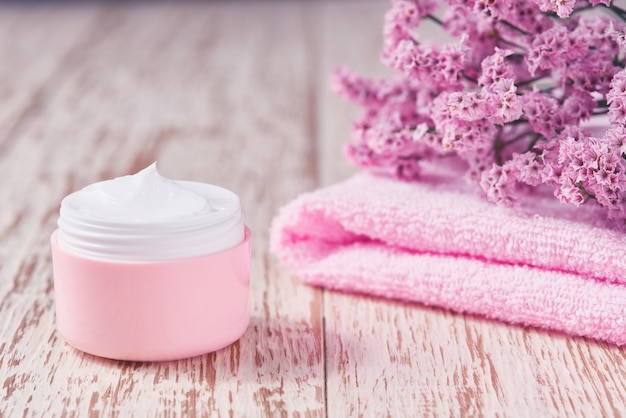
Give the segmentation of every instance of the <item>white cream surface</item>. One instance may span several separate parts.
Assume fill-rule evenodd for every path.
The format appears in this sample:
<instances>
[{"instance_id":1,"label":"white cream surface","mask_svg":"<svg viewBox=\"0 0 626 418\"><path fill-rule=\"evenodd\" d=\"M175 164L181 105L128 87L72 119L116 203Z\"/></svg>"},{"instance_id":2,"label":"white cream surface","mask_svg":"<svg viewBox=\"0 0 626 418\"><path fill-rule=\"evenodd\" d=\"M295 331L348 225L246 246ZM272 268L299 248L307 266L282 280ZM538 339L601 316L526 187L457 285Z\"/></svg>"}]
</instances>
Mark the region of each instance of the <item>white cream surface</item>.
<instances>
[{"instance_id":1,"label":"white cream surface","mask_svg":"<svg viewBox=\"0 0 626 418\"><path fill-rule=\"evenodd\" d=\"M67 251L89 257L112 260L149 261L192 257L210 254L233 247L244 239L245 231L244 221L238 196L232 192L223 188L203 183L172 180L160 175L155 163L138 173L92 184L65 197L61 204L58 239L60 247Z\"/></svg>"}]
</instances>

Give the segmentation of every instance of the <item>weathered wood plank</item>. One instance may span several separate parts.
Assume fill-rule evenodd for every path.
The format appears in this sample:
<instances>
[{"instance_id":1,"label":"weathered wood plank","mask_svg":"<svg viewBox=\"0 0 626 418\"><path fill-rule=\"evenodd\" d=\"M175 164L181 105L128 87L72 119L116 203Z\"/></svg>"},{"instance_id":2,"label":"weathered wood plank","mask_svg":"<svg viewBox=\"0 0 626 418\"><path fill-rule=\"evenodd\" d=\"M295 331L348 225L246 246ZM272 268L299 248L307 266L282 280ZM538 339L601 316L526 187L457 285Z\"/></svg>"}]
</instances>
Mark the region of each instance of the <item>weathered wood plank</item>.
<instances>
[{"instance_id":1,"label":"weathered wood plank","mask_svg":"<svg viewBox=\"0 0 626 418\"><path fill-rule=\"evenodd\" d=\"M3 387L0 415L15 416L26 410L34 415L83 416L88 414L128 416L135 411L147 416L218 415L252 416L294 413L320 417L324 409L321 303L321 292L301 285L276 266L267 253L267 227L278 206L313 184L309 115L313 90L307 28L310 24L308 4L247 4L234 6L227 3L147 4L133 5L114 4L97 11L96 22L90 26L89 44L74 51L72 60L54 82L58 83L36 118L32 118L0 158L0 176L7 180L0 193L4 205L2 215L0 265L0 383ZM97 180L134 172L156 159L167 176L216 183L237 191L254 235L251 294L252 324L240 342L216 353L178 362L149 364L116 362L82 354L65 344L55 330L48 237L53 230L60 199L70 191ZM59 13L53 23L63 31L66 17Z\"/></svg>"},{"instance_id":2,"label":"weathered wood plank","mask_svg":"<svg viewBox=\"0 0 626 418\"><path fill-rule=\"evenodd\" d=\"M384 74L377 57L382 17L387 2L308 3L273 3L234 5L227 3L38 6L2 5L0 12L0 88L5 93L0 122L0 250L0 416L29 415L83 416L88 415L205 416L324 415L325 405L330 416L428 415L623 416L626 400L624 351L614 347L413 305L321 291L301 285L267 254L267 227L277 208L299 192L342 179L354 170L343 163L340 150L357 110L334 97L327 89L328 73L341 62L369 75ZM54 329L53 297L48 238L54 228L60 199L69 192L97 180L134 172L157 159L165 175L221 184L238 192L254 234L251 326L240 342L220 352L177 362L150 364L116 362L78 353L63 342Z\"/></svg>"},{"instance_id":3,"label":"weathered wood plank","mask_svg":"<svg viewBox=\"0 0 626 418\"><path fill-rule=\"evenodd\" d=\"M319 28L320 56L319 70L316 77L317 89L319 95L317 116L316 120L318 141L319 179L319 186L329 185L354 173L358 169L347 164L343 156L343 145L347 142L351 123L360 113L360 109L338 98L330 89L330 80L332 72L340 65L345 65L352 69L359 71L362 75L374 78L390 75L390 71L379 62L378 53L382 40L382 18L388 6L387 1L374 1L370 2L327 4L320 8Z\"/></svg>"},{"instance_id":4,"label":"weathered wood plank","mask_svg":"<svg viewBox=\"0 0 626 418\"><path fill-rule=\"evenodd\" d=\"M626 357L623 348L502 324L425 307L325 291L324 302L328 411L337 416L399 416L403 415L436 416L619 416L626 414ZM385 74L378 63L383 13L388 5L384 2L360 4L327 4L323 10L322 77L338 64L345 63L361 73L373 76ZM329 184L348 176L352 171L342 160L339 152L348 135L349 122L358 111L329 94L323 94L319 101L320 174L321 184ZM325 79L317 81L323 91Z\"/></svg>"},{"instance_id":5,"label":"weathered wood plank","mask_svg":"<svg viewBox=\"0 0 626 418\"><path fill-rule=\"evenodd\" d=\"M25 124L45 108L47 102L59 85L66 67L74 58L73 53L87 40L85 36L87 27L92 25L96 7L72 7L66 4L54 6L50 4L32 8L10 3L1 5L0 12L0 95L0 150L10 146L11 141L18 137ZM56 24L61 18L64 23L63 30L57 30Z\"/></svg>"}]
</instances>

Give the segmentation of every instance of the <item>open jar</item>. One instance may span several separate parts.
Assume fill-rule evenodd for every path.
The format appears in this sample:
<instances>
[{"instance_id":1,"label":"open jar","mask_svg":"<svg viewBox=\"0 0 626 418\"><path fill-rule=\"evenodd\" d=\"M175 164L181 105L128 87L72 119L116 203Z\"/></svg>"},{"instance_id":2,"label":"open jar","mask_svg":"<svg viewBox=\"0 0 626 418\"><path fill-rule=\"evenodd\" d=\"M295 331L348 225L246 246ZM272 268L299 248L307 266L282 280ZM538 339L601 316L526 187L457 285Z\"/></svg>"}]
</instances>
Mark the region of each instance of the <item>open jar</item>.
<instances>
[{"instance_id":1,"label":"open jar","mask_svg":"<svg viewBox=\"0 0 626 418\"><path fill-rule=\"evenodd\" d=\"M226 189L202 183L170 180L160 175L154 164L139 173L93 184L64 198L61 204L58 228L51 236L57 323L58 329L69 344L90 354L121 360L156 361L186 358L217 350L237 340L246 331L249 321L250 231L245 225L238 196Z\"/></svg>"}]
</instances>

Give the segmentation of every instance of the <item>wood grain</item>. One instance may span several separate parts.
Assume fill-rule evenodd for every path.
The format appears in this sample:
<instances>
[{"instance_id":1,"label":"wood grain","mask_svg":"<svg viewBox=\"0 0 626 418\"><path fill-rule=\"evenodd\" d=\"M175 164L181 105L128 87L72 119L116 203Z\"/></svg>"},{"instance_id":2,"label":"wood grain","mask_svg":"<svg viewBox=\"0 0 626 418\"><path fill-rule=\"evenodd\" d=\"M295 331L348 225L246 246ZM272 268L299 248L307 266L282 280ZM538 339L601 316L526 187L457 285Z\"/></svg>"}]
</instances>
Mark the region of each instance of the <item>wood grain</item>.
<instances>
[{"instance_id":1,"label":"wood grain","mask_svg":"<svg viewBox=\"0 0 626 418\"><path fill-rule=\"evenodd\" d=\"M60 70L62 74L50 80L56 87L37 117L32 117L4 152L0 172L5 181L0 198L11 205L3 207L0 330L1 339L0 380L4 392L0 406L2 416L48 413L60 416L113 415L177 416L190 415L250 416L293 413L312 416L321 415L324 407L320 291L302 286L274 265L267 253L267 227L278 206L300 192L313 187L309 117L312 89L306 30L309 21L305 5L285 5L274 9L248 4L244 9L223 4L159 4L98 6L93 23L85 17L59 14L51 25L62 27L66 19L83 19L88 27L79 37L91 38L89 45L77 43L71 53L74 58ZM254 235L251 296L252 324L241 341L219 352L179 362L145 364L110 361L81 354L65 344L55 331L48 237L54 228L60 199L70 191L95 181L136 171L157 159L163 172L169 176L221 184L238 192ZM248 30L235 30L231 23L237 21ZM21 10L23 14L39 13L38 8Z\"/></svg>"},{"instance_id":2,"label":"wood grain","mask_svg":"<svg viewBox=\"0 0 626 418\"><path fill-rule=\"evenodd\" d=\"M347 137L350 120L359 112L328 92L328 77L334 66L345 62L361 73L377 76L387 73L378 62L381 23L386 1L348 2L69 3L57 5L0 4L0 229L0 417L27 416L341 416L621 416L626 414L626 357L620 348L420 306L319 290L303 285L267 252L268 227L278 208L299 193L340 180L355 171L344 163L340 149ZM240 194L247 221L253 231L251 325L240 341L218 352L176 362L142 363L110 361L81 353L66 345L55 329L49 237L55 227L60 199L70 192L98 180L135 172L156 160L165 176L220 184Z\"/></svg>"}]
</instances>

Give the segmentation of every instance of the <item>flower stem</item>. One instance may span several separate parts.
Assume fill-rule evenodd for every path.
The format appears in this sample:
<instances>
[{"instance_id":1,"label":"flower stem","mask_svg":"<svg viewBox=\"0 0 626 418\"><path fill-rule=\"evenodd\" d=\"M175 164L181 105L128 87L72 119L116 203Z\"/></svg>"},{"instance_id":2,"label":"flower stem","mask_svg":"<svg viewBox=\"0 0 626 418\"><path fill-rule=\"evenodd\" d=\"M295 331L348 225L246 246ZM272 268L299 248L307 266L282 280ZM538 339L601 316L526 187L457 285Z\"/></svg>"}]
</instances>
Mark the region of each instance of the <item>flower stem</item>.
<instances>
[{"instance_id":1,"label":"flower stem","mask_svg":"<svg viewBox=\"0 0 626 418\"><path fill-rule=\"evenodd\" d=\"M595 102L597 107L602 109L610 107L607 101L608 100L599 100Z\"/></svg>"},{"instance_id":2,"label":"flower stem","mask_svg":"<svg viewBox=\"0 0 626 418\"><path fill-rule=\"evenodd\" d=\"M544 76L537 76L537 77L530 79L522 81L516 84L517 87L520 87L531 84L535 82L545 78Z\"/></svg>"},{"instance_id":3,"label":"flower stem","mask_svg":"<svg viewBox=\"0 0 626 418\"><path fill-rule=\"evenodd\" d=\"M608 7L615 12L617 14L623 16L621 17L626 16L626 9L624 9L620 7L613 4L610 4L612 5Z\"/></svg>"},{"instance_id":4,"label":"flower stem","mask_svg":"<svg viewBox=\"0 0 626 418\"><path fill-rule=\"evenodd\" d=\"M443 21L438 18L435 16L431 14L429 14L425 17L427 18L440 26L442 26L443 28L444 24Z\"/></svg>"},{"instance_id":5,"label":"flower stem","mask_svg":"<svg viewBox=\"0 0 626 418\"><path fill-rule=\"evenodd\" d=\"M532 150L535 145L538 141L540 139L544 136L543 135L536 132L534 137L528 145L526 151L528 151Z\"/></svg>"},{"instance_id":6,"label":"flower stem","mask_svg":"<svg viewBox=\"0 0 626 418\"><path fill-rule=\"evenodd\" d=\"M505 146L505 144L501 139L503 131L502 127L498 127L498 132L493 144L494 158L495 162L498 166L502 166L503 162L503 160L501 152Z\"/></svg>"},{"instance_id":7,"label":"flower stem","mask_svg":"<svg viewBox=\"0 0 626 418\"><path fill-rule=\"evenodd\" d=\"M509 22L505 20L501 19L499 20L497 20L505 26L518 32L521 34L527 36L528 36L532 35L528 32Z\"/></svg>"},{"instance_id":8,"label":"flower stem","mask_svg":"<svg viewBox=\"0 0 626 418\"><path fill-rule=\"evenodd\" d=\"M506 125L509 126L517 125L527 123L529 122L528 119L522 118L509 122L507 122Z\"/></svg>"},{"instance_id":9,"label":"flower stem","mask_svg":"<svg viewBox=\"0 0 626 418\"><path fill-rule=\"evenodd\" d=\"M521 133L503 143L503 148L518 141L523 138L532 134L535 134L534 131L530 130Z\"/></svg>"},{"instance_id":10,"label":"flower stem","mask_svg":"<svg viewBox=\"0 0 626 418\"><path fill-rule=\"evenodd\" d=\"M462 70L461 73L462 77L468 81L469 81L475 84L478 84L478 80L474 78L469 76Z\"/></svg>"},{"instance_id":11,"label":"flower stem","mask_svg":"<svg viewBox=\"0 0 626 418\"><path fill-rule=\"evenodd\" d=\"M498 33L496 36L496 37L498 40L506 45L507 45L524 50L525 48L525 47L514 42L508 40L504 38Z\"/></svg>"}]
</instances>

